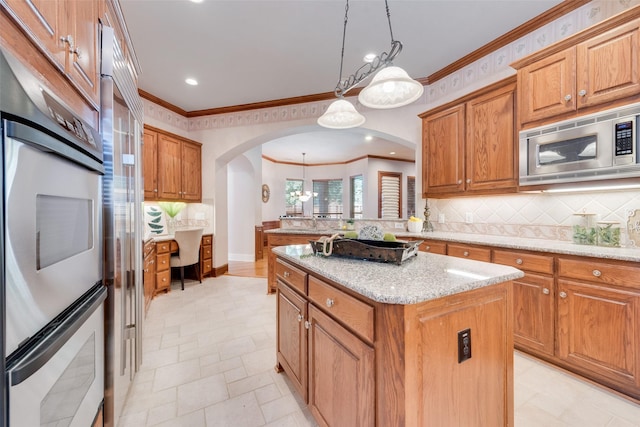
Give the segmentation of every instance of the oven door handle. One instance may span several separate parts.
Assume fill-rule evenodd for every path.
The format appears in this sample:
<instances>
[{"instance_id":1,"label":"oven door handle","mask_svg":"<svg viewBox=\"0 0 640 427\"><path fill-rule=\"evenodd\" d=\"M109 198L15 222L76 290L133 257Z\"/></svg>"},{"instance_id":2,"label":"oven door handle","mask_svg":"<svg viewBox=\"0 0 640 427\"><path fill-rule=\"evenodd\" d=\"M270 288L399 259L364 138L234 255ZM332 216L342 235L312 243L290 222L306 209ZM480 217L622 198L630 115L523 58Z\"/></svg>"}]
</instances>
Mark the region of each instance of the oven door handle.
<instances>
[{"instance_id":1,"label":"oven door handle","mask_svg":"<svg viewBox=\"0 0 640 427\"><path fill-rule=\"evenodd\" d=\"M44 337L9 370L10 380L10 386L15 386L26 380L48 362L57 352L87 320L103 302L106 299L107 293L106 287L99 283L94 289L92 293L86 297L86 300L56 326L54 330L49 333Z\"/></svg>"}]
</instances>

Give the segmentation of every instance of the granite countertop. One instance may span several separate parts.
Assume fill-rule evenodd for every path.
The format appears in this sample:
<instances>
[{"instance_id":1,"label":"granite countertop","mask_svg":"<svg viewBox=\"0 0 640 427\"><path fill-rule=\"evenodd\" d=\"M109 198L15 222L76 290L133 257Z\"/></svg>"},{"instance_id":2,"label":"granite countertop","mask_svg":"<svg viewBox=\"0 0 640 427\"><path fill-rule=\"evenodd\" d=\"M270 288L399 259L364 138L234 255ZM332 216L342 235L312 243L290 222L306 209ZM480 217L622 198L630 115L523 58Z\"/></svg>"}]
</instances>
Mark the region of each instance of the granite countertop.
<instances>
[{"instance_id":1,"label":"granite countertop","mask_svg":"<svg viewBox=\"0 0 640 427\"><path fill-rule=\"evenodd\" d=\"M569 255L585 256L634 262L640 262L640 248L625 247L619 248L584 245L580 245L569 242L508 236L483 235L451 232L444 232L438 231L422 233L412 233L404 231L397 231L389 230L399 239L430 239L456 243L476 244L501 248L537 251ZM329 230L299 229L291 228L289 229L274 229L265 231L265 233L286 234L330 235L345 231Z\"/></svg>"},{"instance_id":2,"label":"granite countertop","mask_svg":"<svg viewBox=\"0 0 640 427\"><path fill-rule=\"evenodd\" d=\"M512 267L446 256L420 252L400 265L337 257L314 256L310 245L290 245L277 247L272 250L280 257L331 280L374 301L391 304L413 304L463 292L523 277L524 273Z\"/></svg>"}]
</instances>

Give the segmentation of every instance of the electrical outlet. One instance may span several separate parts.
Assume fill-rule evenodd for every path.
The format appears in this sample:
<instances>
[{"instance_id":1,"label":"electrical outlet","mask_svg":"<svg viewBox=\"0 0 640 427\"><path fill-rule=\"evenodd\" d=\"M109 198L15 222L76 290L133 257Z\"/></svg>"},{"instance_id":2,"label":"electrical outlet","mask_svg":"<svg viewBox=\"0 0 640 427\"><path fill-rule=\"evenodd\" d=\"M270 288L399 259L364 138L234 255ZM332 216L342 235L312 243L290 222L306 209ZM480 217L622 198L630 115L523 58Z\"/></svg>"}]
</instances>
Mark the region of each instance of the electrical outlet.
<instances>
[{"instance_id":1,"label":"electrical outlet","mask_svg":"<svg viewBox=\"0 0 640 427\"><path fill-rule=\"evenodd\" d=\"M394 223L394 228L397 229L403 229L405 228L405 224L403 223L396 223L398 222Z\"/></svg>"},{"instance_id":2,"label":"electrical outlet","mask_svg":"<svg viewBox=\"0 0 640 427\"><path fill-rule=\"evenodd\" d=\"M472 355L471 350L471 337L470 330L469 328L458 332L457 336L458 340L458 363L461 363L471 358Z\"/></svg>"},{"instance_id":3,"label":"electrical outlet","mask_svg":"<svg viewBox=\"0 0 640 427\"><path fill-rule=\"evenodd\" d=\"M438 223L443 224L445 223L445 215L444 213L440 213L438 216Z\"/></svg>"},{"instance_id":4,"label":"electrical outlet","mask_svg":"<svg viewBox=\"0 0 640 427\"><path fill-rule=\"evenodd\" d=\"M473 213L471 212L466 212L465 215L465 221L468 225L469 224L473 223Z\"/></svg>"}]
</instances>

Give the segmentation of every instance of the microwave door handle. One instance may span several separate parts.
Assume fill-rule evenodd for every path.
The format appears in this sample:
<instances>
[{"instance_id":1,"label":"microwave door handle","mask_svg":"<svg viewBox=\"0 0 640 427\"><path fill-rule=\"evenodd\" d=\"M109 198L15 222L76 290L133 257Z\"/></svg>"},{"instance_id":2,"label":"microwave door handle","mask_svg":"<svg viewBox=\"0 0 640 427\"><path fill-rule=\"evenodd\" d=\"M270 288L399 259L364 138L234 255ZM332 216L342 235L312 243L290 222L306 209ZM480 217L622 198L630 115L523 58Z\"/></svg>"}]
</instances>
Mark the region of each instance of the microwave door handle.
<instances>
[{"instance_id":1,"label":"microwave door handle","mask_svg":"<svg viewBox=\"0 0 640 427\"><path fill-rule=\"evenodd\" d=\"M107 292L105 287L100 286L86 301L59 324L56 329L43 338L39 345L9 370L9 376L10 386L15 386L25 381L47 363L78 330L103 302L106 298Z\"/></svg>"}]
</instances>

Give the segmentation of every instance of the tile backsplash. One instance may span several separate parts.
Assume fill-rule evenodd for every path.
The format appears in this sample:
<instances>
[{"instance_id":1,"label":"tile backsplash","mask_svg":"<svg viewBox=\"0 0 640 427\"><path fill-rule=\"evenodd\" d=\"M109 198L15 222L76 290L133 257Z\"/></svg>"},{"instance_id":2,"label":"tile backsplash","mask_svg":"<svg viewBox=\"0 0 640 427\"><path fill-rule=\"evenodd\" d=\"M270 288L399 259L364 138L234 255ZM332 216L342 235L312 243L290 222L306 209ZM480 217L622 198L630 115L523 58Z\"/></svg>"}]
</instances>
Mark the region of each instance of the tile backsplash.
<instances>
[{"instance_id":1,"label":"tile backsplash","mask_svg":"<svg viewBox=\"0 0 640 427\"><path fill-rule=\"evenodd\" d=\"M213 233L213 206L206 203L187 203L186 207L176 216L176 228L185 228L196 227L204 229L204 234L209 234ZM167 225L167 215L162 211L157 203L144 201L144 214L145 236L168 234ZM157 215L160 211L161 215Z\"/></svg>"},{"instance_id":2,"label":"tile backsplash","mask_svg":"<svg viewBox=\"0 0 640 427\"><path fill-rule=\"evenodd\" d=\"M619 221L622 229L622 245L626 244L626 231L627 219L636 209L640 209L640 190L618 190L617 191L563 194L537 193L524 193L500 196L466 197L451 199L429 199L430 219L436 230L491 235L497 235L567 241L572 240L572 227L577 221L576 213L596 213L596 220ZM444 222L439 222L440 215L444 215Z\"/></svg>"}]
</instances>

